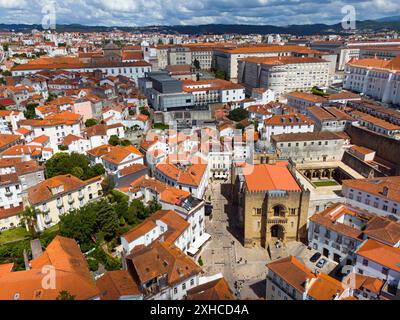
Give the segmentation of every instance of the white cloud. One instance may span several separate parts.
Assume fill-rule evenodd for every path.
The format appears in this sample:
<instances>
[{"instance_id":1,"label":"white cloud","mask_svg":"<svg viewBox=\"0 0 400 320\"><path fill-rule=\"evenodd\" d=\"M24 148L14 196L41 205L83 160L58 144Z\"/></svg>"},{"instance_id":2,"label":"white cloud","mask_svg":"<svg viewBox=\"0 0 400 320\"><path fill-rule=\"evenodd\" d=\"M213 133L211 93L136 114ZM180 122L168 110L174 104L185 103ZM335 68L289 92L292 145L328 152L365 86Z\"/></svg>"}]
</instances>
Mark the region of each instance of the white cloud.
<instances>
[{"instance_id":1,"label":"white cloud","mask_svg":"<svg viewBox=\"0 0 400 320\"><path fill-rule=\"evenodd\" d=\"M330 24L340 22L342 17L341 8L347 4L352 4L356 8L357 18L362 20L372 18L378 18L390 15L395 15L400 9L400 1L396 0L331 0L325 1L313 0L179 0L57 0L57 23L79 23L89 25L118 25L123 26L146 25L162 25L224 23L272 24L281 25L311 23L323 23ZM28 4L27 0L0 0L0 22L5 23L40 23L42 19L41 9L43 4L52 0L30 0Z\"/></svg>"}]
</instances>

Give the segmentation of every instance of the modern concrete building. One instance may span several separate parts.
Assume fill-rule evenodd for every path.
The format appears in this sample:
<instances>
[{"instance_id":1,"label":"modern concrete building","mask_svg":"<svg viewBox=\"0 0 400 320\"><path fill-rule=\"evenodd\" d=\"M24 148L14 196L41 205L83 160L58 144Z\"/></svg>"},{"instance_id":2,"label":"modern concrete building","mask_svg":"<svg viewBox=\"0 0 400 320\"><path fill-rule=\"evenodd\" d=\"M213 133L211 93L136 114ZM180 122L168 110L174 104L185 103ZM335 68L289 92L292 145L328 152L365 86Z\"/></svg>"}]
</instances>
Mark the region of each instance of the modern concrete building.
<instances>
[{"instance_id":1,"label":"modern concrete building","mask_svg":"<svg viewBox=\"0 0 400 320\"><path fill-rule=\"evenodd\" d=\"M146 77L139 79L139 88L144 93L148 100L150 105L157 111L169 111L187 109L193 108L195 99L193 95L182 90L182 84L180 81L173 78L167 72L160 71L158 72L153 72L146 74Z\"/></svg>"},{"instance_id":2,"label":"modern concrete building","mask_svg":"<svg viewBox=\"0 0 400 320\"><path fill-rule=\"evenodd\" d=\"M310 91L314 86L323 87L327 87L329 84L330 73L329 62L321 58L309 57L298 57L284 56L282 57L270 57L264 58L254 57L244 58L239 61L238 82L254 88L260 87L273 90L276 96L281 98L288 93L299 90L304 91Z\"/></svg>"}]
</instances>

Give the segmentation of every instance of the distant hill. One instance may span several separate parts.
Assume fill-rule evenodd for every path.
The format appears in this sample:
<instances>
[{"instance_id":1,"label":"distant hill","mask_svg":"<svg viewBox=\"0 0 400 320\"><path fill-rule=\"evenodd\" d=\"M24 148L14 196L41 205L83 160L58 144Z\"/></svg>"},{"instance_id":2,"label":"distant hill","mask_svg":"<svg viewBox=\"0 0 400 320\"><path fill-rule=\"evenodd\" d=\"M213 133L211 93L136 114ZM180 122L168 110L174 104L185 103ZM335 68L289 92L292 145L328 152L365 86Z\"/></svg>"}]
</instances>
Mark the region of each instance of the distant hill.
<instances>
[{"instance_id":1,"label":"distant hill","mask_svg":"<svg viewBox=\"0 0 400 320\"><path fill-rule=\"evenodd\" d=\"M386 22L400 22L400 15L398 16L391 16L378 19L375 21Z\"/></svg>"},{"instance_id":2,"label":"distant hill","mask_svg":"<svg viewBox=\"0 0 400 320\"><path fill-rule=\"evenodd\" d=\"M175 34L175 33L195 35L206 34L240 34L244 35L251 34L286 34L301 35L324 34L345 34L349 32L343 29L340 22L332 25L322 24L291 25L287 26L259 25L227 24L186 25L164 26L128 27L89 26L77 24L63 24L57 25L56 30L59 32L107 32L117 29L122 31L137 32L155 32ZM384 31L389 30L400 31L400 16L392 16L374 20L356 21L357 31ZM33 29L43 30L40 24L29 25L19 24L0 24L0 31L9 31L14 30L17 32L29 32Z\"/></svg>"}]
</instances>

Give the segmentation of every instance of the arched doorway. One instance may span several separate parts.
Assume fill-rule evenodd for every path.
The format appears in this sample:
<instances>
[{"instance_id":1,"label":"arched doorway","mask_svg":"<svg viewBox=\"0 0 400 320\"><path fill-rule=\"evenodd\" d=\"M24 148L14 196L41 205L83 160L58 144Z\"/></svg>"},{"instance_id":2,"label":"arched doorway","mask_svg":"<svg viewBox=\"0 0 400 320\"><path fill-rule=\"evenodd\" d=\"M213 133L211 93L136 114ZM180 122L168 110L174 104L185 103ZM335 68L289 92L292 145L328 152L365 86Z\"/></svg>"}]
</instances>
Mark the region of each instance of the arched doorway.
<instances>
[{"instance_id":1,"label":"arched doorway","mask_svg":"<svg viewBox=\"0 0 400 320\"><path fill-rule=\"evenodd\" d=\"M278 239L283 241L284 239L284 230L283 226L276 224L277 225L273 225L270 230L271 232L271 238L274 239L278 240Z\"/></svg>"}]
</instances>

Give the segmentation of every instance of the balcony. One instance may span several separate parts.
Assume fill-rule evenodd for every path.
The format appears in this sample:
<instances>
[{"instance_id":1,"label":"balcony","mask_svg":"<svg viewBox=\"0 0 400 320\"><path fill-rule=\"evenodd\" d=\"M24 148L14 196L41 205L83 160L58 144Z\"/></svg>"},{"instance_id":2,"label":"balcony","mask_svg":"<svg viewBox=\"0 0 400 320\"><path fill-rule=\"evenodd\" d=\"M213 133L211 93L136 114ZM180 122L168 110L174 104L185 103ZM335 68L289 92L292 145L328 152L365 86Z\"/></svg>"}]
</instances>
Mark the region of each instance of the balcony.
<instances>
[{"instance_id":1,"label":"balcony","mask_svg":"<svg viewBox=\"0 0 400 320\"><path fill-rule=\"evenodd\" d=\"M6 197L11 197L13 194L13 192L9 190L10 191L6 191L5 194Z\"/></svg>"},{"instance_id":2,"label":"balcony","mask_svg":"<svg viewBox=\"0 0 400 320\"><path fill-rule=\"evenodd\" d=\"M61 202L57 202L57 208L62 208L63 207L63 203Z\"/></svg>"},{"instance_id":3,"label":"balcony","mask_svg":"<svg viewBox=\"0 0 400 320\"><path fill-rule=\"evenodd\" d=\"M73 204L74 203L74 199L73 198L69 198L68 201L69 204Z\"/></svg>"},{"instance_id":4,"label":"balcony","mask_svg":"<svg viewBox=\"0 0 400 320\"><path fill-rule=\"evenodd\" d=\"M84 194L80 193L78 195L78 199L81 200L84 198Z\"/></svg>"},{"instance_id":5,"label":"balcony","mask_svg":"<svg viewBox=\"0 0 400 320\"><path fill-rule=\"evenodd\" d=\"M49 207L45 207L42 209L43 213L49 213L50 210Z\"/></svg>"},{"instance_id":6,"label":"balcony","mask_svg":"<svg viewBox=\"0 0 400 320\"><path fill-rule=\"evenodd\" d=\"M44 221L46 224L50 224L52 222L52 218L50 216L46 215L44 217Z\"/></svg>"}]
</instances>

